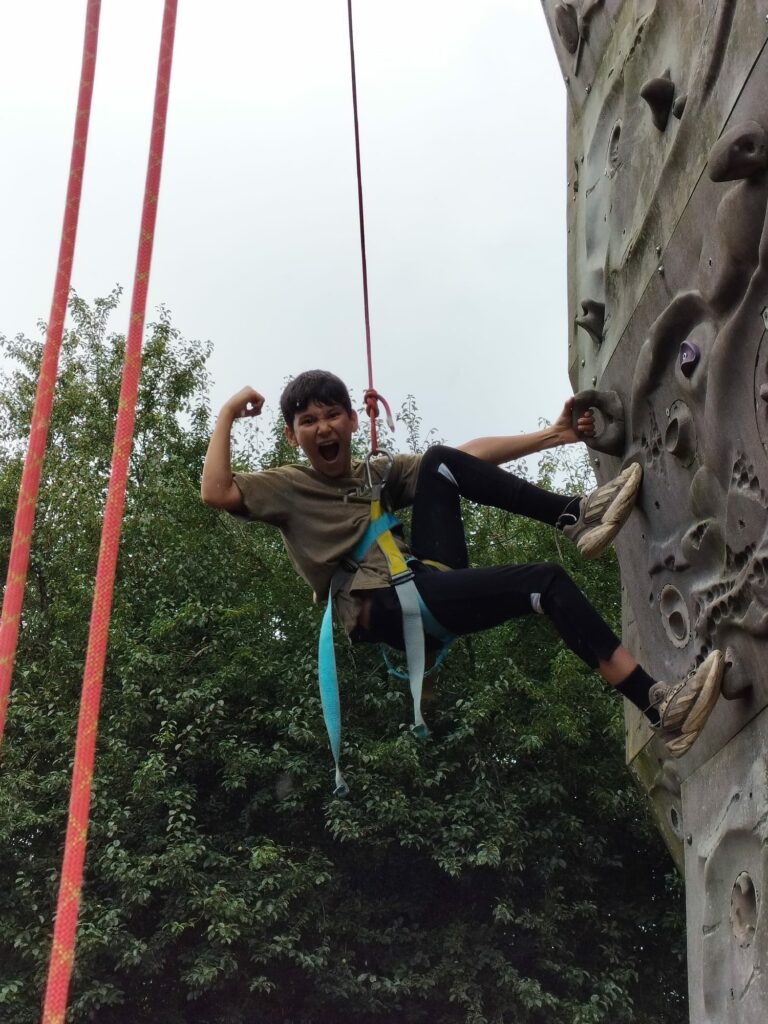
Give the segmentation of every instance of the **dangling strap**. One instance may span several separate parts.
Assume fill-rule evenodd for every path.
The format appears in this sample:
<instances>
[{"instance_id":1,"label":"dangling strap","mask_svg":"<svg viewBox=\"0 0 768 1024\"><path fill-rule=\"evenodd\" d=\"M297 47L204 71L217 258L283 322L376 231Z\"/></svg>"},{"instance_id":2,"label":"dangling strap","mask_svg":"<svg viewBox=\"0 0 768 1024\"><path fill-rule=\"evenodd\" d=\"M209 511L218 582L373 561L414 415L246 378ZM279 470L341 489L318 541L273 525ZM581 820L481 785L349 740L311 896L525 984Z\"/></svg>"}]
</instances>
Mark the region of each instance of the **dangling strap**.
<instances>
[{"instance_id":1,"label":"dangling strap","mask_svg":"<svg viewBox=\"0 0 768 1024\"><path fill-rule=\"evenodd\" d=\"M335 765L335 784L334 795L341 797L348 795L349 789L340 770L340 751L341 721L338 683L333 636L332 611L332 593L329 594L320 632L318 655L318 673L321 702L325 724Z\"/></svg>"},{"instance_id":2,"label":"dangling strap","mask_svg":"<svg viewBox=\"0 0 768 1024\"><path fill-rule=\"evenodd\" d=\"M421 597L417 592L423 632L440 641L440 647L436 658L430 669L424 672L425 679L439 668L456 638L436 620ZM389 674L401 680L410 680L410 674L398 670L391 661L383 644L381 648L382 656ZM430 564L444 571L449 570L447 566L432 561L422 560L422 564Z\"/></svg>"},{"instance_id":3,"label":"dangling strap","mask_svg":"<svg viewBox=\"0 0 768 1024\"><path fill-rule=\"evenodd\" d=\"M377 543L386 559L392 582L401 607L404 643L408 668L408 675L413 705L414 725L411 730L418 738L425 738L429 731L423 718L421 707L423 682L425 667L425 647L421 608L423 603L417 591L412 570L408 566L406 559L397 546L390 530L385 530L377 538ZM381 505L381 485L374 485L371 506L371 521L376 524L383 517Z\"/></svg>"},{"instance_id":4,"label":"dangling strap","mask_svg":"<svg viewBox=\"0 0 768 1024\"><path fill-rule=\"evenodd\" d=\"M321 703L330 745L335 764L335 786L334 795L341 797L346 796L349 790L339 767L340 752L341 720L338 680L333 639L332 604L334 595L349 577L350 572L342 567L332 579L320 632L318 651L318 675ZM376 542L379 536L398 524L398 520L387 512L370 521L363 536L351 553L350 558L353 562L361 561L372 544Z\"/></svg>"},{"instance_id":5,"label":"dangling strap","mask_svg":"<svg viewBox=\"0 0 768 1024\"><path fill-rule=\"evenodd\" d=\"M425 667L425 649L424 632L421 616L420 599L411 573L410 579L399 581L393 578L396 594L401 605L403 633L413 707L414 723L411 731L419 738L425 738L430 734L421 712L422 689Z\"/></svg>"},{"instance_id":6,"label":"dangling strap","mask_svg":"<svg viewBox=\"0 0 768 1024\"><path fill-rule=\"evenodd\" d=\"M350 554L347 567L343 566L333 575L321 627L318 650L318 676L322 709L335 766L335 796L344 797L350 790L340 770L341 713L337 671L333 638L332 606L334 596L355 570L354 565L361 561L373 543L377 543L386 559L392 582L401 607L405 650L409 674L392 673L409 680L413 706L414 722L412 732L420 739L430 734L421 711L423 681L425 674L425 631L441 640L442 646L435 667L443 660L453 638L433 617L420 597L414 581L414 575L390 531L400 523L394 516L381 509L381 484L373 484L372 489L371 517L365 532ZM392 670L385 657L388 669Z\"/></svg>"}]
</instances>

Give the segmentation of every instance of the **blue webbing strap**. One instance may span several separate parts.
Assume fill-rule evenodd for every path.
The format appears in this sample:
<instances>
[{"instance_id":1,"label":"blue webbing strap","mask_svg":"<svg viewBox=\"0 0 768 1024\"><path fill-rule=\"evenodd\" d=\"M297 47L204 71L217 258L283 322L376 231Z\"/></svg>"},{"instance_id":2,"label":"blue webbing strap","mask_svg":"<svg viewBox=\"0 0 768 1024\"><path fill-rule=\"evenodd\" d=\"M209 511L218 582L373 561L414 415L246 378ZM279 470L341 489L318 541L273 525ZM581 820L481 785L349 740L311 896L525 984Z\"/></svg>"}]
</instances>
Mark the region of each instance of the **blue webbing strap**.
<instances>
[{"instance_id":1,"label":"blue webbing strap","mask_svg":"<svg viewBox=\"0 0 768 1024\"><path fill-rule=\"evenodd\" d=\"M338 683L333 637L332 612L332 596L330 592L322 622L319 640L318 657L318 676L321 701L324 719L335 764L335 786L334 795L341 797L348 795L349 788L344 779L339 767L340 751L341 723Z\"/></svg>"},{"instance_id":2,"label":"blue webbing strap","mask_svg":"<svg viewBox=\"0 0 768 1024\"><path fill-rule=\"evenodd\" d=\"M434 662L428 671L424 671L424 678L428 677L438 669L442 663L456 638L454 634L445 629L434 617L427 607L420 595L418 595L423 629L425 633L440 641L440 647ZM397 669L387 654L385 645L381 645L381 653L389 674L399 679L409 681L410 675Z\"/></svg>"},{"instance_id":3,"label":"blue webbing strap","mask_svg":"<svg viewBox=\"0 0 768 1024\"><path fill-rule=\"evenodd\" d=\"M341 583L349 574L341 570L332 581L320 631L318 650L318 679L324 719L335 764L335 796L346 796L349 790L339 767L340 751L341 723L340 702L334 645L333 640L332 601L335 591ZM398 524L398 519L386 512L379 519L369 522L364 534L351 553L350 558L354 561L360 561L380 535Z\"/></svg>"},{"instance_id":4,"label":"blue webbing strap","mask_svg":"<svg viewBox=\"0 0 768 1024\"><path fill-rule=\"evenodd\" d=\"M361 562L371 545L384 533L388 530L400 525L399 520L393 515L384 511L378 519L369 521L367 528L361 539L353 549L350 555L351 559L356 562Z\"/></svg>"},{"instance_id":5,"label":"blue webbing strap","mask_svg":"<svg viewBox=\"0 0 768 1024\"><path fill-rule=\"evenodd\" d=\"M420 738L425 738L428 734L428 729L422 715L421 706L422 688L425 666L425 654L424 631L421 615L420 600L413 578L412 573L408 578L399 582L393 578L396 593L401 607L403 632L414 717L413 733Z\"/></svg>"}]
</instances>

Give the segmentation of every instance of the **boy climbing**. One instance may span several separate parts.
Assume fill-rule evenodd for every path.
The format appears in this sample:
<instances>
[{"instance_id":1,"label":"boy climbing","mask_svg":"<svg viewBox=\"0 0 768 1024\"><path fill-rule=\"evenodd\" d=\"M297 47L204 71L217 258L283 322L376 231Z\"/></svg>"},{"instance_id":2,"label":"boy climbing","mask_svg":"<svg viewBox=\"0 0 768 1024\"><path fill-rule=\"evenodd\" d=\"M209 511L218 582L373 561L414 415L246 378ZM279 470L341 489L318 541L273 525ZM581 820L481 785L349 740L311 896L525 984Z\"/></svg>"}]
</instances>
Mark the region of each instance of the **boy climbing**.
<instances>
[{"instance_id":1,"label":"boy climbing","mask_svg":"<svg viewBox=\"0 0 768 1024\"><path fill-rule=\"evenodd\" d=\"M553 425L529 434L475 439L455 448L437 445L420 455L401 455L358 462L351 459L351 440L359 423L344 382L326 371L308 371L291 380L280 399L287 441L302 451L307 461L254 473L232 473L229 440L235 420L260 414L265 400L256 390L246 386L223 405L212 434L202 474L201 495L207 505L277 526L295 569L322 600L331 592L336 615L353 643L383 643L410 652L408 616L400 582L413 583L428 635L463 635L494 627L511 618L534 613L546 615L566 644L608 683L638 707L665 741L671 757L680 757L690 749L718 698L724 669L723 653L713 650L691 676L675 685L655 680L640 666L561 567L553 563L514 564L469 568L460 506L460 497L550 524L575 542L584 557L595 558L606 549L631 513L641 483L642 469L635 463L587 496L559 495L540 488L501 468L501 464L557 446L574 443L595 431L589 412L572 428L570 400ZM372 494L387 511L413 506L410 545L393 518L386 535L393 539L390 551L370 533ZM406 559L408 566L392 584L391 562Z\"/></svg>"}]
</instances>

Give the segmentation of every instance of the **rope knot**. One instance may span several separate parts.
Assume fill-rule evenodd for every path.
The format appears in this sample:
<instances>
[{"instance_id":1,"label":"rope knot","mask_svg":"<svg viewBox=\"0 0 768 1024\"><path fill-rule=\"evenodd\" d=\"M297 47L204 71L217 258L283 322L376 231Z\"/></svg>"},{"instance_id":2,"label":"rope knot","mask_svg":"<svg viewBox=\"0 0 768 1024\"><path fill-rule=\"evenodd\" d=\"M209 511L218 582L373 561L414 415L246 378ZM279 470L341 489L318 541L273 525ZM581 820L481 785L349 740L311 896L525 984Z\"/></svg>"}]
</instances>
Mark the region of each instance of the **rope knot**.
<instances>
[{"instance_id":1,"label":"rope knot","mask_svg":"<svg viewBox=\"0 0 768 1024\"><path fill-rule=\"evenodd\" d=\"M379 402L383 405L386 412L386 422L391 432L395 432L395 426L390 407L386 399L377 392L375 388L369 388L364 392L363 399L366 411L373 424L379 415Z\"/></svg>"}]
</instances>

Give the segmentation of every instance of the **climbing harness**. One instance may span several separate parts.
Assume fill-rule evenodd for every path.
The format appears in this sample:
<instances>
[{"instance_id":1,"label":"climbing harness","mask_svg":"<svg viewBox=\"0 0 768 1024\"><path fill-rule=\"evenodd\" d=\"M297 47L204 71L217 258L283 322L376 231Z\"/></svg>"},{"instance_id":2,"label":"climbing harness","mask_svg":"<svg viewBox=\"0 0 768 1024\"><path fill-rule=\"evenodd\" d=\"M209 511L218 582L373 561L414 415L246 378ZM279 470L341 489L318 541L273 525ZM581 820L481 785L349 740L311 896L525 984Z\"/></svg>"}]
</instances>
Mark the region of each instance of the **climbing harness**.
<instances>
[{"instance_id":1,"label":"climbing harness","mask_svg":"<svg viewBox=\"0 0 768 1024\"><path fill-rule=\"evenodd\" d=\"M341 714L337 673L333 640L332 610L334 597L345 583L352 577L374 543L378 545L385 558L393 587L401 607L404 644L408 671L407 675L394 669L385 654L384 660L390 674L409 681L413 708L413 734L422 740L430 734L421 710L423 681L425 674L425 635L431 636L441 643L433 670L439 666L455 638L438 623L419 595L409 563L414 560L399 550L391 531L401 525L395 516L383 510L382 500L387 474L374 478L371 453L365 462L371 496L370 518L365 533L332 577L321 628L318 650L318 676L322 708L335 766L335 795L340 797L348 795L349 788L340 769ZM392 457L386 454L388 461L391 469Z\"/></svg>"}]
</instances>

